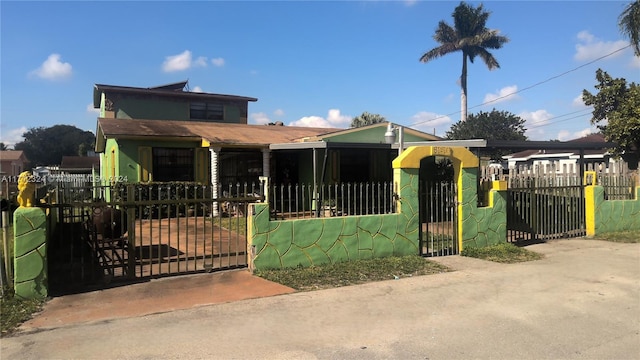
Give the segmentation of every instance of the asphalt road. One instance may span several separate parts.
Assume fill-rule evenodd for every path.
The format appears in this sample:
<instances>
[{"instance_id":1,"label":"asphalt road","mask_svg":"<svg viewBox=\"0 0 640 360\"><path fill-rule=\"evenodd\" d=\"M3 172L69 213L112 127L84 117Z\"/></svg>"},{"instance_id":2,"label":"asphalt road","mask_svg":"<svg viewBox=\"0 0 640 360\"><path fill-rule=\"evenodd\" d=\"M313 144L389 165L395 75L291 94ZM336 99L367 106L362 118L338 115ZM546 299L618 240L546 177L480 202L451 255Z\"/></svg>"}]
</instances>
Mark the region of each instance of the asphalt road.
<instances>
[{"instance_id":1,"label":"asphalt road","mask_svg":"<svg viewBox=\"0 0 640 360\"><path fill-rule=\"evenodd\" d=\"M456 256L439 258L438 261L454 268L454 272L373 283L363 285L245 300L145 316L31 330L1 340L1 359L443 359L640 359L640 244L622 244L572 238L527 247L547 255L543 260L507 265Z\"/></svg>"}]
</instances>

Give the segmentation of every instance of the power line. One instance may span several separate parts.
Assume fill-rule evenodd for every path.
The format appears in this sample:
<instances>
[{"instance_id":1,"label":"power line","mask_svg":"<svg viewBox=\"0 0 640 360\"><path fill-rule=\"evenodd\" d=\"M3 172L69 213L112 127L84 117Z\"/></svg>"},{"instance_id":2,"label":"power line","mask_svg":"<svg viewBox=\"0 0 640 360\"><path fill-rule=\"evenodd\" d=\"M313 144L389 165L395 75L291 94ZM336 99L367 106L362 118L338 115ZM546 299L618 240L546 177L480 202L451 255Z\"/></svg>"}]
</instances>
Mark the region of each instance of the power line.
<instances>
[{"instance_id":1,"label":"power line","mask_svg":"<svg viewBox=\"0 0 640 360\"><path fill-rule=\"evenodd\" d=\"M499 97L468 108L468 109L472 109L486 105L533 88L566 75L570 73L592 64L605 58L609 57L632 46L628 45L624 47L613 51L609 53L579 66L534 84L508 94ZM418 122L411 125L419 125L436 120L451 116L452 115L458 114L462 111L457 111L444 115L438 116L432 119L427 120Z\"/></svg>"},{"instance_id":2,"label":"power line","mask_svg":"<svg viewBox=\"0 0 640 360\"><path fill-rule=\"evenodd\" d=\"M529 127L527 130L535 129L553 124L555 124L566 121L571 120L585 116L586 114L580 114L582 115L577 115L569 118L551 122L546 123L535 126Z\"/></svg>"},{"instance_id":3,"label":"power line","mask_svg":"<svg viewBox=\"0 0 640 360\"><path fill-rule=\"evenodd\" d=\"M539 123L547 124L547 121L560 118L578 113L582 112L591 112L593 108L589 108L583 109L568 113L556 116L546 119L529 122L530 125L535 125ZM586 113L585 114L581 114L576 116L577 117L587 115ZM556 122L552 122L550 123L554 123ZM543 126L545 125L541 125L539 126Z\"/></svg>"}]
</instances>

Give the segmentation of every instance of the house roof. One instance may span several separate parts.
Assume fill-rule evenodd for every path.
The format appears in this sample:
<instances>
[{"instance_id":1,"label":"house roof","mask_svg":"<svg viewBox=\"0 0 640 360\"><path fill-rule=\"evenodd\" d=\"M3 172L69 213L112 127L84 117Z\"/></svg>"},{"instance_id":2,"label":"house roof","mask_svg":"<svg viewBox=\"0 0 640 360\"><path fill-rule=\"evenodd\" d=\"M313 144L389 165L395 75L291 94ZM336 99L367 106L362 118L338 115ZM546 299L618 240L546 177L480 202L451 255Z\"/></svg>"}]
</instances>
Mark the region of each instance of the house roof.
<instances>
[{"instance_id":1,"label":"house roof","mask_svg":"<svg viewBox=\"0 0 640 360\"><path fill-rule=\"evenodd\" d=\"M176 98L176 97L191 98L197 100L236 100L256 102L257 98L242 96L223 94L196 92L184 91L184 87L187 85L187 81L181 82L158 86L145 88L99 84L94 84L93 99L93 104L94 108L100 108L101 98L101 94L105 92L110 92L130 94L140 94L160 96Z\"/></svg>"},{"instance_id":2,"label":"house roof","mask_svg":"<svg viewBox=\"0 0 640 360\"><path fill-rule=\"evenodd\" d=\"M585 156L603 156L609 153L605 145L612 145L611 143L607 143L605 138L600 132L564 142L549 142L548 148L540 148L524 150L504 156L505 159L520 160L525 160L530 158L553 157L565 156L570 157L576 156L582 151Z\"/></svg>"},{"instance_id":3,"label":"house roof","mask_svg":"<svg viewBox=\"0 0 640 360\"><path fill-rule=\"evenodd\" d=\"M63 156L61 161L60 168L63 169L90 169L100 164L100 160L98 156Z\"/></svg>"},{"instance_id":4,"label":"house roof","mask_svg":"<svg viewBox=\"0 0 640 360\"><path fill-rule=\"evenodd\" d=\"M0 152L0 160L3 161L7 160L8 161L20 160L21 159L25 161L27 160L22 150L3 150L1 151Z\"/></svg>"},{"instance_id":5,"label":"house roof","mask_svg":"<svg viewBox=\"0 0 640 360\"><path fill-rule=\"evenodd\" d=\"M380 135L375 137L380 139L380 142L384 142L384 134L386 131L387 127L390 123L388 122L383 122L355 128L342 129L333 133L320 136L319 138L325 141L332 141L332 138L349 138L350 135L356 133L365 133L369 132ZM437 136L407 127L403 127L404 138L415 137L417 141L418 139L427 141L442 140L442 138ZM391 123L394 127L398 127L400 125L393 123Z\"/></svg>"},{"instance_id":6,"label":"house roof","mask_svg":"<svg viewBox=\"0 0 640 360\"><path fill-rule=\"evenodd\" d=\"M334 132L340 129L263 125L234 124L226 123L166 120L145 120L137 119L133 120L98 118L95 152L104 152L106 138L148 140L168 140L201 141L203 145L212 144L228 147L242 147L267 148L272 143L280 143L301 142L313 137Z\"/></svg>"}]
</instances>

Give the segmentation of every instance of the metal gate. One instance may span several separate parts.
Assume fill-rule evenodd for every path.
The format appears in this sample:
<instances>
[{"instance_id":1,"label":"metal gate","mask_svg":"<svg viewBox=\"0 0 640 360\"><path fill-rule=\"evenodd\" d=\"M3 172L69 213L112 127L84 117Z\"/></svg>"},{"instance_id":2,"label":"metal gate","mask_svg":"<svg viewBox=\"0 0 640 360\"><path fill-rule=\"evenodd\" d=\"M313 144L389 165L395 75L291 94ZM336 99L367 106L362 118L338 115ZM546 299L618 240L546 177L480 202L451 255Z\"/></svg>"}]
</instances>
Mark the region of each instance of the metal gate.
<instances>
[{"instance_id":1,"label":"metal gate","mask_svg":"<svg viewBox=\"0 0 640 360\"><path fill-rule=\"evenodd\" d=\"M432 181L424 180L420 182L419 190L420 222L420 255L429 257L438 256L454 255L459 253L458 243L457 218L457 187L454 181Z\"/></svg>"},{"instance_id":2,"label":"metal gate","mask_svg":"<svg viewBox=\"0 0 640 360\"><path fill-rule=\"evenodd\" d=\"M537 178L526 178L510 179L510 184L507 193L507 236L509 242L535 242L553 239L585 236L586 230L584 188L579 178L575 178L574 181L566 181L567 178Z\"/></svg>"},{"instance_id":3,"label":"metal gate","mask_svg":"<svg viewBox=\"0 0 640 360\"><path fill-rule=\"evenodd\" d=\"M179 184L146 186L138 184L118 187L58 188L58 202L49 206L51 236L48 247L50 292L55 295L111 286L118 283L139 281L151 278L246 267L246 209L248 201L255 201L255 197L245 197L237 193L229 197L214 197L210 186Z\"/></svg>"}]
</instances>

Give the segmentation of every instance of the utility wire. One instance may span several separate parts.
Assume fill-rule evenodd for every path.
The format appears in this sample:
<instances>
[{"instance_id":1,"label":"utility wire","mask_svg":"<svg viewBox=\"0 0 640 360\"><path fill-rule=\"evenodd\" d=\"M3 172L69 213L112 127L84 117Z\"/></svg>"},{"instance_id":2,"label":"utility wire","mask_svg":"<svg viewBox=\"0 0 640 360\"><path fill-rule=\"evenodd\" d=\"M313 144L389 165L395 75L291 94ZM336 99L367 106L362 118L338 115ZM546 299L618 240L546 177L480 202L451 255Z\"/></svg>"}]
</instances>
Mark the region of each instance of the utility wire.
<instances>
[{"instance_id":1,"label":"utility wire","mask_svg":"<svg viewBox=\"0 0 640 360\"><path fill-rule=\"evenodd\" d=\"M549 125L567 121L582 117L583 117L588 114L580 114L582 115L577 115L569 118L551 122L541 124L530 127L527 130L535 129Z\"/></svg>"},{"instance_id":2,"label":"utility wire","mask_svg":"<svg viewBox=\"0 0 640 360\"><path fill-rule=\"evenodd\" d=\"M552 117L551 118L534 121L528 122L528 124L533 125L535 125L532 127L537 127L536 124L548 124L555 123L557 122L552 122L546 123L550 120L552 120L560 118L578 113L583 112L591 112L593 108L589 108L583 109L568 113ZM583 116L588 114L589 113L585 113L575 116L578 117ZM545 125L541 125L539 126L543 126ZM560 120L563 121L565 120Z\"/></svg>"},{"instance_id":3,"label":"utility wire","mask_svg":"<svg viewBox=\"0 0 640 360\"><path fill-rule=\"evenodd\" d=\"M603 59L611 56L626 49L631 47L631 44L621 48L586 63L557 75L551 77L547 79L513 92L468 108L468 109L472 109L492 103L505 98L522 92L538 86L566 75L570 73L592 64ZM411 125L419 125L436 120L460 113L462 111L457 111L444 115L438 116L432 119L421 121Z\"/></svg>"}]
</instances>

